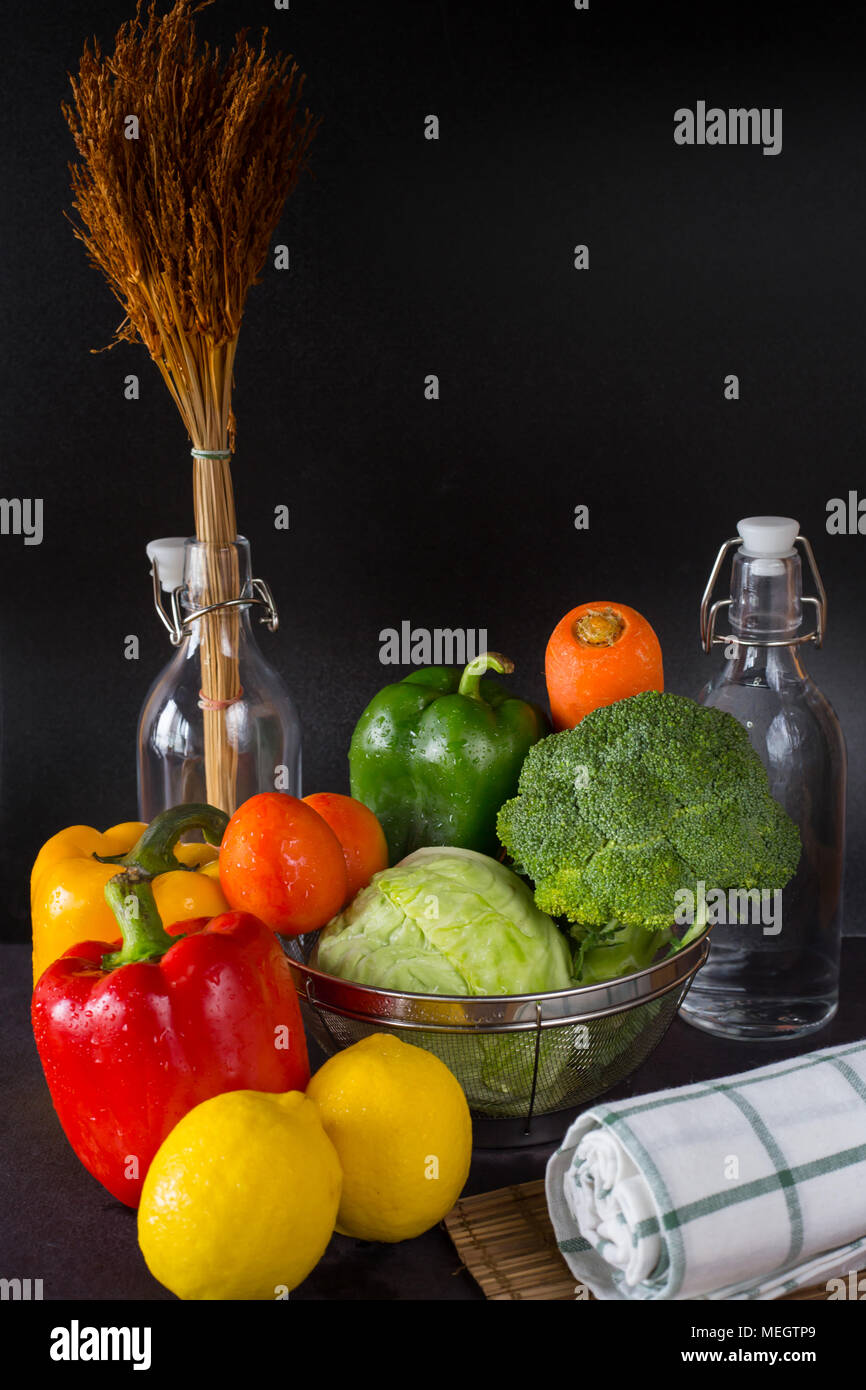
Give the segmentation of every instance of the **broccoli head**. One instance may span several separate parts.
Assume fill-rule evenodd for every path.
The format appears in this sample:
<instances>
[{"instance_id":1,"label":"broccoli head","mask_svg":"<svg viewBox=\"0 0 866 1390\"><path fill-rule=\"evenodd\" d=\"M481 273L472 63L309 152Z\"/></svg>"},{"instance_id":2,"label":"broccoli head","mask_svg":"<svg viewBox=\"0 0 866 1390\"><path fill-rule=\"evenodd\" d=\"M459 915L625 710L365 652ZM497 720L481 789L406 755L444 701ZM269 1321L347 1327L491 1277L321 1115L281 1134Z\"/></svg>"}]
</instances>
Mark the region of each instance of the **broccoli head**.
<instances>
[{"instance_id":1,"label":"broccoli head","mask_svg":"<svg viewBox=\"0 0 866 1390\"><path fill-rule=\"evenodd\" d=\"M704 888L781 889L794 874L801 854L798 828L772 796L766 772L743 727L730 714L671 693L645 692L591 712L576 728L546 737L531 748L522 767L517 796L501 806L497 831L506 850L534 883L538 907L575 924L591 926L613 922L657 931L670 927L677 911L677 890Z\"/></svg>"}]
</instances>

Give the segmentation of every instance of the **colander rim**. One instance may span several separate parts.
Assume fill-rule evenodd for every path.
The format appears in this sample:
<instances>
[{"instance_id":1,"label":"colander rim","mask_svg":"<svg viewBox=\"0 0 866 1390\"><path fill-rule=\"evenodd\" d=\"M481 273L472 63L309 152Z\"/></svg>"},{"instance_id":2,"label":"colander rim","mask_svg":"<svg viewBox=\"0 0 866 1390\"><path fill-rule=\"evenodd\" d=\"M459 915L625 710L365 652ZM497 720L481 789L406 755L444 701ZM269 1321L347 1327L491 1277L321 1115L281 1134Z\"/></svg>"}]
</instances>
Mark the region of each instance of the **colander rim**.
<instances>
[{"instance_id":1,"label":"colander rim","mask_svg":"<svg viewBox=\"0 0 866 1390\"><path fill-rule=\"evenodd\" d=\"M540 1003L551 1005L571 1000L589 1007L575 1009L575 1015L594 1012L591 1001L600 997L602 1008L611 1009L619 1005L636 1006L659 991L655 981L661 974L668 989L692 975L701 963L711 928L709 924L702 932L679 951L661 959L639 971L608 981L576 986L556 991L538 991L524 994L452 995L390 990L362 984L315 969L287 952L289 963L308 983L321 982L323 995L338 993L345 1001L349 995L357 996L359 1005L366 999L372 1004L379 1000L379 1007L357 1012L387 1022L387 1014L382 1012L383 1005L409 1009L423 1005L438 1006L457 1005L471 1013L473 1004L480 1013L485 1009L518 1009ZM328 1009L328 1001L316 991L315 1007ZM319 933L311 933L301 939L305 941Z\"/></svg>"}]
</instances>

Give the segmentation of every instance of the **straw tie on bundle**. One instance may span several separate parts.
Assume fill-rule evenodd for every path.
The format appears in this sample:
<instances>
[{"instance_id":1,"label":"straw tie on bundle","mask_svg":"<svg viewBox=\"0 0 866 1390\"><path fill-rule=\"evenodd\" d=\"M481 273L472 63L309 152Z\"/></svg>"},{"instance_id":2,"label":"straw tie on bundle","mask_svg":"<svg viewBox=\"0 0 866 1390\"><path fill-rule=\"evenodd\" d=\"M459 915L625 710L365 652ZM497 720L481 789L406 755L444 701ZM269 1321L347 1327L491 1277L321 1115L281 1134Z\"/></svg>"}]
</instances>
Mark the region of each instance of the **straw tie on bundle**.
<instances>
[{"instance_id":1,"label":"straw tie on bundle","mask_svg":"<svg viewBox=\"0 0 866 1390\"><path fill-rule=\"evenodd\" d=\"M255 48L241 31L224 62L218 49L197 44L193 16L207 5L180 0L163 16L139 0L135 18L119 29L112 56L104 55L95 41L84 49L78 76L71 78L73 101L62 109L75 139L80 161L71 167L76 232L126 312L113 341L143 342L157 365L186 426L193 448L193 489L197 538L208 545L203 588L191 598L197 608L238 597L237 528L230 462L236 436L231 395L236 346L248 289L259 279L285 199L304 170L317 123L300 102L304 79L290 57L267 55L265 30ZM229 812L234 809L237 767L225 717L238 696L238 610L225 609L202 618L202 692L208 801Z\"/></svg>"},{"instance_id":2,"label":"straw tie on bundle","mask_svg":"<svg viewBox=\"0 0 866 1390\"><path fill-rule=\"evenodd\" d=\"M548 1205L559 1247L574 1274L600 1299L772 1299L801 1287L844 1276L862 1266L866 1245L866 1042L830 1048L727 1078L595 1107L577 1119L548 1165L546 1183Z\"/></svg>"}]
</instances>

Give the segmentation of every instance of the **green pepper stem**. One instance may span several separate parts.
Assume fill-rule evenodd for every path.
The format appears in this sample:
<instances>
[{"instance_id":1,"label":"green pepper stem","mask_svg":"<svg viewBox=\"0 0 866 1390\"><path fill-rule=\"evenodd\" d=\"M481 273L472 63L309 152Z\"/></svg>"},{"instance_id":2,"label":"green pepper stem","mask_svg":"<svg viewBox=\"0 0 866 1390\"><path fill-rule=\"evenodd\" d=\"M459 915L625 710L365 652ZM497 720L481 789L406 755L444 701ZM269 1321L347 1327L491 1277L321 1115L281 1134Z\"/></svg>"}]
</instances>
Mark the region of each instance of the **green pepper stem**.
<instances>
[{"instance_id":1,"label":"green pepper stem","mask_svg":"<svg viewBox=\"0 0 866 1390\"><path fill-rule=\"evenodd\" d=\"M487 670L491 670L499 674L510 674L514 669L514 663L508 658L496 652L484 652L469 662L465 668L458 687L458 694L484 702L480 690L480 680Z\"/></svg>"},{"instance_id":2,"label":"green pepper stem","mask_svg":"<svg viewBox=\"0 0 866 1390\"><path fill-rule=\"evenodd\" d=\"M129 963L158 960L180 938L170 936L165 930L158 911L148 875L138 868L131 868L114 877L105 885L104 895L116 918L123 937L123 944L121 950L102 956L102 969L109 971Z\"/></svg>"},{"instance_id":3,"label":"green pepper stem","mask_svg":"<svg viewBox=\"0 0 866 1390\"><path fill-rule=\"evenodd\" d=\"M94 856L99 862L116 864L126 868L141 870L151 878L171 871L189 869L173 853L174 847L182 834L191 829L200 829L209 844L219 846L228 823L228 816L222 811L205 803L191 803L167 809L153 820L130 851L126 855L106 856Z\"/></svg>"}]
</instances>

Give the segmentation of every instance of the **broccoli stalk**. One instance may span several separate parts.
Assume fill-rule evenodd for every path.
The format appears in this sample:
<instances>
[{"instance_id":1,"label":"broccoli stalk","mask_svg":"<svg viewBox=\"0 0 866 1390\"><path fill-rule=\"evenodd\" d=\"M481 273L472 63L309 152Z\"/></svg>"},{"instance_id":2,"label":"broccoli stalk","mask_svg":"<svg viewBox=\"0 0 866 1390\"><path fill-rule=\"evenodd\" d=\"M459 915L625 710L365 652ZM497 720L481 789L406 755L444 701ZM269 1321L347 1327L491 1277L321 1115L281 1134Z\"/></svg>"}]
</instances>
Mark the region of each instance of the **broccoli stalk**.
<instances>
[{"instance_id":1,"label":"broccoli stalk","mask_svg":"<svg viewBox=\"0 0 866 1390\"><path fill-rule=\"evenodd\" d=\"M706 921L696 920L678 943L673 928L682 892L717 889L782 889L795 872L800 856L799 830L771 794L766 772L743 727L727 713L669 693L645 692L591 712L576 728L544 738L529 751L521 772L517 796L501 807L497 826L500 840L520 868L534 883L537 906L552 916L566 918L577 941L575 971L582 983L608 979L645 967L666 942L678 948L701 932Z\"/></svg>"},{"instance_id":2,"label":"broccoli stalk","mask_svg":"<svg viewBox=\"0 0 866 1390\"><path fill-rule=\"evenodd\" d=\"M652 962L661 946L671 939L670 931L656 931L637 926L625 926L613 921L598 932L590 931L580 939L574 953L574 977L582 984L589 985L621 977L647 968Z\"/></svg>"}]
</instances>

